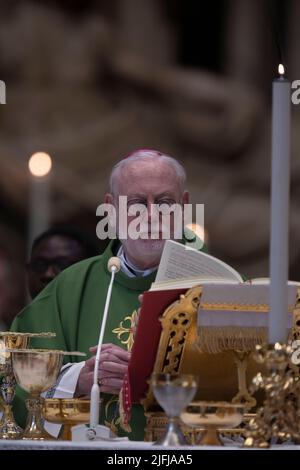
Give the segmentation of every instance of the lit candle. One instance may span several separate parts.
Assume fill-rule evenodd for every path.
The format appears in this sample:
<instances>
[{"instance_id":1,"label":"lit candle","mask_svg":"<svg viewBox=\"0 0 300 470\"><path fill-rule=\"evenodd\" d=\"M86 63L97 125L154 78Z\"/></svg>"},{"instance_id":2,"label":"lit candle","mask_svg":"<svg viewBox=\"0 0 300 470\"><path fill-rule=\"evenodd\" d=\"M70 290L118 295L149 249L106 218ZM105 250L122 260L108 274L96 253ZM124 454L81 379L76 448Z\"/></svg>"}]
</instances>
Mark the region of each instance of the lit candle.
<instances>
[{"instance_id":1,"label":"lit candle","mask_svg":"<svg viewBox=\"0 0 300 470\"><path fill-rule=\"evenodd\" d=\"M290 95L291 85L289 81L284 78L284 67L280 64L278 69L280 77L273 81L272 106L272 167L271 190L271 232L270 255L270 275L271 279L270 292L269 337L269 343L282 342L286 342L287 336L288 289L287 289L289 258L289 208L290 174Z\"/></svg>"},{"instance_id":2,"label":"lit candle","mask_svg":"<svg viewBox=\"0 0 300 470\"><path fill-rule=\"evenodd\" d=\"M30 157L28 164L30 175L29 202L29 213L28 236L28 248L30 249L34 238L49 227L51 215L50 212L50 174L52 166L52 161L50 156L43 152L37 152Z\"/></svg>"}]
</instances>

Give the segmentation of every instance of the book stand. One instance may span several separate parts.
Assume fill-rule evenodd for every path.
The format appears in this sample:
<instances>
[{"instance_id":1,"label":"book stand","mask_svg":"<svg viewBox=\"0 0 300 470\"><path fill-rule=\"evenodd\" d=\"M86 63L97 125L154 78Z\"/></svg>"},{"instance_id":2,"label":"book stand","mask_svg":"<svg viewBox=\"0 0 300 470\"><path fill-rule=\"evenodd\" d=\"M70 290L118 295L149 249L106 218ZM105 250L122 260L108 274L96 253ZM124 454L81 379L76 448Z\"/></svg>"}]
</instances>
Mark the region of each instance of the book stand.
<instances>
[{"instance_id":1,"label":"book stand","mask_svg":"<svg viewBox=\"0 0 300 470\"><path fill-rule=\"evenodd\" d=\"M224 347L222 351L214 354L205 351L199 342L198 311L203 290L203 286L196 286L181 295L179 299L171 304L164 312L160 319L162 328L159 345L153 370L154 373L172 373L193 374L199 378L199 386L195 400L232 402L245 404L245 408L249 410L262 402L262 395L257 395L256 400L249 394L247 386L254 375L262 371L263 366L256 363L251 357L251 351L255 349L255 344L263 344L266 340L266 329L261 328L261 336L257 335L257 331L251 343L252 347L249 350L249 345L243 350L240 342L236 342L238 346L235 350L233 340L229 341L230 349ZM145 441L151 441L158 439L163 431L166 421L164 414L156 402L150 388L142 402L147 420L145 432ZM293 326L290 337L294 340L300 338L300 289L298 288L296 301L293 312ZM191 443L195 442L201 430L188 428L183 425L183 431ZM241 435L242 429L223 430L226 435ZM246 413L245 422L252 415ZM220 304L217 304L215 310L220 310ZM238 304L234 310L238 310Z\"/></svg>"}]
</instances>

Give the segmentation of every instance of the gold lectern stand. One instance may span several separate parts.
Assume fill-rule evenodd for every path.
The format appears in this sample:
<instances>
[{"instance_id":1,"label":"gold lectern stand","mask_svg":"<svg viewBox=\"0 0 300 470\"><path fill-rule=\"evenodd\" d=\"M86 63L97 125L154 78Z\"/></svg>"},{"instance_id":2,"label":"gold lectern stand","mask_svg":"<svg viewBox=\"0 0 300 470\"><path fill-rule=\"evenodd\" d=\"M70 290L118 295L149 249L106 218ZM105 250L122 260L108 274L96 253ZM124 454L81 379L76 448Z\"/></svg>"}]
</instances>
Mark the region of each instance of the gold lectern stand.
<instances>
[{"instance_id":1,"label":"gold lectern stand","mask_svg":"<svg viewBox=\"0 0 300 470\"><path fill-rule=\"evenodd\" d=\"M248 394L247 385L256 374L261 371L263 366L256 363L251 356L252 347L242 351L233 349L214 354L200 351L197 318L203 287L197 286L189 290L165 310L160 320L162 327L159 345L153 370L154 373L177 373L192 374L198 377L199 385L195 400L207 401L238 402L243 403L247 411L255 412L256 401L261 404L263 395L258 393L255 400ZM142 402L147 420L145 435L145 441L154 441L161 437L166 423L166 418L156 401L150 388ZM298 289L297 301L293 313L293 326L292 335L293 339L298 338L300 334L300 290ZM193 444L198 440L201 429L191 429L183 424L182 429L188 440ZM257 345L266 342L266 331L262 328L260 338L256 336ZM224 434L231 435L241 434L242 429L224 429ZM248 421L252 415L246 414L244 418L244 422ZM247 368L243 362L247 354ZM245 369L240 369L241 364Z\"/></svg>"}]
</instances>

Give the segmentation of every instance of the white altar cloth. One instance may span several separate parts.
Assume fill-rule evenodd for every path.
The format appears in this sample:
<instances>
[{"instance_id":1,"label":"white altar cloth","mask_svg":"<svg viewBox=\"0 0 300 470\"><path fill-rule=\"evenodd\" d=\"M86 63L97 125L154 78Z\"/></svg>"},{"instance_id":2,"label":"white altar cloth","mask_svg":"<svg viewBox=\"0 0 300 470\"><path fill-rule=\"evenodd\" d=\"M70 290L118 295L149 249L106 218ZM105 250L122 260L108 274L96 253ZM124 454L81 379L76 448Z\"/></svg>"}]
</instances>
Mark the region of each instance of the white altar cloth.
<instances>
[{"instance_id":1,"label":"white altar cloth","mask_svg":"<svg viewBox=\"0 0 300 470\"><path fill-rule=\"evenodd\" d=\"M161 451L167 452L171 450L182 451L195 451L220 450L224 451L229 450L253 450L251 449L247 449L240 446L227 445L221 446L188 446L168 447L153 445L152 443L139 441L115 442L99 442L101 441L87 442L55 441L34 441L12 440L0 440L0 450L81 450L99 450L118 451L127 450L132 451L136 450ZM300 445L272 445L269 450L300 450Z\"/></svg>"}]
</instances>

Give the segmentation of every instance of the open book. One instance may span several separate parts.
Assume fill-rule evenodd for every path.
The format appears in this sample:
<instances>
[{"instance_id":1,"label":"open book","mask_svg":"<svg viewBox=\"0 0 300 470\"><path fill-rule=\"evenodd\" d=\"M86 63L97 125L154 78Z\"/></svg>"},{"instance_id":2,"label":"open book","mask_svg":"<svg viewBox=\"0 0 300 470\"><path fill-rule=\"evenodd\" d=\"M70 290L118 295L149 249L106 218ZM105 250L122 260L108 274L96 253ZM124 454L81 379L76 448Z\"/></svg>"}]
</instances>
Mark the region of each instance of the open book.
<instances>
[{"instance_id":1,"label":"open book","mask_svg":"<svg viewBox=\"0 0 300 470\"><path fill-rule=\"evenodd\" d=\"M179 289L187 289L195 286L199 284L205 285L206 284L218 285L229 284L238 284L242 283L254 285L269 285L270 279L266 277L256 278L245 281L242 277L236 270L226 263L212 256L179 243L172 240L167 240L165 244L155 281L151 286L151 291L157 291ZM288 286L300 286L300 283L296 281L288 281Z\"/></svg>"},{"instance_id":2,"label":"open book","mask_svg":"<svg viewBox=\"0 0 300 470\"><path fill-rule=\"evenodd\" d=\"M212 256L200 251L194 249L172 240L167 240L165 244L155 281L151 286L151 290L160 290L182 288L189 288L201 283L212 283L216 284L221 283L239 283L244 282L240 274L228 264Z\"/></svg>"}]
</instances>

